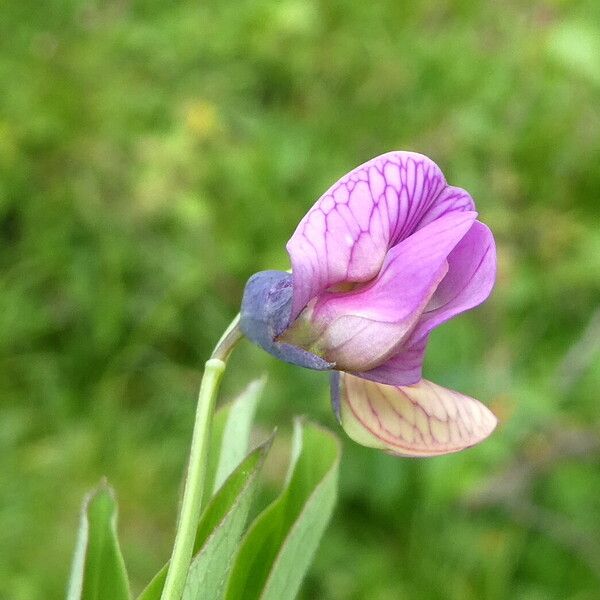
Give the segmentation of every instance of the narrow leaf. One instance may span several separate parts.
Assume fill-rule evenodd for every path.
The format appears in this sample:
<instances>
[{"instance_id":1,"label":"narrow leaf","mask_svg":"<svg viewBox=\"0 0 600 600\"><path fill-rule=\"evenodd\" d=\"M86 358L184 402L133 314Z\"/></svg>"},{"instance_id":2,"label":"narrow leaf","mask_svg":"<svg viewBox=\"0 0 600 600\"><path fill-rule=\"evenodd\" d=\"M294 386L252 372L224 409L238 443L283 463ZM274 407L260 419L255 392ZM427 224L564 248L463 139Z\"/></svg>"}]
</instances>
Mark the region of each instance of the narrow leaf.
<instances>
[{"instance_id":1,"label":"narrow leaf","mask_svg":"<svg viewBox=\"0 0 600 600\"><path fill-rule=\"evenodd\" d=\"M220 408L217 412L213 421L207 471L207 482L204 503L216 492L231 473L247 455L251 428L257 404L266 383L266 377L263 376L249 384L236 399Z\"/></svg>"},{"instance_id":2,"label":"narrow leaf","mask_svg":"<svg viewBox=\"0 0 600 600\"><path fill-rule=\"evenodd\" d=\"M293 472L280 496L258 516L243 539L228 580L225 598L229 600L272 600L291 599L295 597L331 516L335 502L340 451L339 444L334 435L312 424L303 425L296 422L295 441L302 440L299 454L292 456Z\"/></svg>"},{"instance_id":3,"label":"narrow leaf","mask_svg":"<svg viewBox=\"0 0 600 600\"><path fill-rule=\"evenodd\" d=\"M234 554L239 544L258 482L258 476L272 442L272 438L249 454L228 478L206 507L199 522L194 549L195 556L191 565L184 593L184 599L202 598L204 600L215 600L222 597L221 591ZM164 565L137 600L160 600L168 565Z\"/></svg>"},{"instance_id":4,"label":"narrow leaf","mask_svg":"<svg viewBox=\"0 0 600 600\"><path fill-rule=\"evenodd\" d=\"M100 600L107 598L118 600L126 600L130 598L129 585L124 562L117 538L117 506L112 488L105 484L101 484L98 489L91 493L84 502L67 595L67 600Z\"/></svg>"},{"instance_id":5,"label":"narrow leaf","mask_svg":"<svg viewBox=\"0 0 600 600\"><path fill-rule=\"evenodd\" d=\"M231 478L237 485L223 486L208 506L198 528L196 546L200 549L191 564L183 596L184 600L216 600L222 597L222 590L235 553L244 530L251 505L258 482L258 474L272 442L272 438L250 456L248 460L244 462Z\"/></svg>"}]
</instances>

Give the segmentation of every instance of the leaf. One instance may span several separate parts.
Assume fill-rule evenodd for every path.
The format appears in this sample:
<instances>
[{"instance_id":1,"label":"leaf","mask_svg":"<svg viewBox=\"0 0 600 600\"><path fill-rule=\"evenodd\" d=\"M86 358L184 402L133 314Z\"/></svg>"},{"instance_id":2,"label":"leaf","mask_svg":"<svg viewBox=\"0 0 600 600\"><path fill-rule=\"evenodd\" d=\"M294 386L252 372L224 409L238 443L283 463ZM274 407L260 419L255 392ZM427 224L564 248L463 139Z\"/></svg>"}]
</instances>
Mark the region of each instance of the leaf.
<instances>
[{"instance_id":1,"label":"leaf","mask_svg":"<svg viewBox=\"0 0 600 600\"><path fill-rule=\"evenodd\" d=\"M160 600L166 578L168 563L160 569L137 598L137 600Z\"/></svg>"},{"instance_id":2,"label":"leaf","mask_svg":"<svg viewBox=\"0 0 600 600\"><path fill-rule=\"evenodd\" d=\"M215 599L222 597L222 590L235 553L244 530L251 505L258 482L258 474L272 442L272 438L248 457L252 460L245 461L230 479L235 485L224 486L217 494L207 508L198 528L196 546L201 548L191 564L183 596L184 600Z\"/></svg>"},{"instance_id":3,"label":"leaf","mask_svg":"<svg viewBox=\"0 0 600 600\"><path fill-rule=\"evenodd\" d=\"M194 548L195 557L193 558L184 592L184 599L201 598L208 600L223 597L220 592L247 520L247 516L258 484L258 476L272 442L272 437L248 455L229 477L214 497L210 500L201 517L196 536ZM137 600L159 600L163 589L168 565L165 565L153 579Z\"/></svg>"},{"instance_id":4,"label":"leaf","mask_svg":"<svg viewBox=\"0 0 600 600\"><path fill-rule=\"evenodd\" d=\"M291 475L285 488L279 497L257 517L242 541L229 577L225 596L226 600L273 600L290 599L295 597L331 516L335 502L340 452L339 442L333 434L312 424L303 425L298 421L295 426L295 448L301 440L300 453L292 457Z\"/></svg>"},{"instance_id":5,"label":"leaf","mask_svg":"<svg viewBox=\"0 0 600 600\"><path fill-rule=\"evenodd\" d=\"M117 506L113 490L104 482L86 498L83 505L80 524L67 595L67 600L101 600L107 598L115 600L130 599L130 594L128 580L124 563L117 537Z\"/></svg>"},{"instance_id":6,"label":"leaf","mask_svg":"<svg viewBox=\"0 0 600 600\"><path fill-rule=\"evenodd\" d=\"M240 463L247 454L251 427L257 404L266 383L266 376L259 379L252 381L236 399L220 408L215 415L212 426L204 500L204 503L216 492L231 473Z\"/></svg>"}]
</instances>

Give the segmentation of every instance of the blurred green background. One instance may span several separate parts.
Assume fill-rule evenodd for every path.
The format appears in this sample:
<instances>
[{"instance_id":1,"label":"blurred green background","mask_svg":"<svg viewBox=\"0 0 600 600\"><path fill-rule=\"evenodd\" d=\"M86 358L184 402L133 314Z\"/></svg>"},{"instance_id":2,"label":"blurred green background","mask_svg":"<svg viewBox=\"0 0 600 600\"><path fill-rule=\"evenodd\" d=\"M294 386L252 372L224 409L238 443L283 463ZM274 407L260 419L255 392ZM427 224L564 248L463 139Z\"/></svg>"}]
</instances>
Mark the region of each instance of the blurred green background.
<instances>
[{"instance_id":1,"label":"blurred green background","mask_svg":"<svg viewBox=\"0 0 600 600\"><path fill-rule=\"evenodd\" d=\"M594 599L600 597L600 416L598 408L600 316L600 2L591 1L302 1L264 2L9 0L0 7L0 596L9 600L62 598L83 494L105 474L119 492L121 538L136 592L169 555L202 362L238 308L245 280L256 270L288 267L284 244L313 201L340 175L365 160L391 149L419 150L437 160L451 182L470 190L498 240L499 279L489 303L434 332L427 355L425 376L488 402L503 422L490 441L465 453L431 460L398 460L345 441L339 505L302 592L303 599L363 600L430 599ZM327 376L279 363L245 342L231 360L221 397L230 398L258 373L268 372L270 383L258 417L265 431L276 423L286 438L292 415L303 413L341 433L328 405ZM286 459L284 442L266 473L274 483Z\"/></svg>"}]
</instances>

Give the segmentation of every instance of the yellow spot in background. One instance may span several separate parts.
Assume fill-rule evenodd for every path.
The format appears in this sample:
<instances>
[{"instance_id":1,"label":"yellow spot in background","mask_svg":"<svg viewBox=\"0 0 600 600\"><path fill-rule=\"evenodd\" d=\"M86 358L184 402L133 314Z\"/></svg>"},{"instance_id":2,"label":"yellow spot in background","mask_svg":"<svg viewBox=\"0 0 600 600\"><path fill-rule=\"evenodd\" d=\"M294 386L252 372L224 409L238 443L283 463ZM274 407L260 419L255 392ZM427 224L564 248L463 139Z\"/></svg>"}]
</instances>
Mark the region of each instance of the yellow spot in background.
<instances>
[{"instance_id":1,"label":"yellow spot in background","mask_svg":"<svg viewBox=\"0 0 600 600\"><path fill-rule=\"evenodd\" d=\"M218 110L214 104L203 100L200 100L188 105L185 111L185 123L187 128L198 138L203 140L208 139L218 134L221 129L221 122L219 118Z\"/></svg>"}]
</instances>

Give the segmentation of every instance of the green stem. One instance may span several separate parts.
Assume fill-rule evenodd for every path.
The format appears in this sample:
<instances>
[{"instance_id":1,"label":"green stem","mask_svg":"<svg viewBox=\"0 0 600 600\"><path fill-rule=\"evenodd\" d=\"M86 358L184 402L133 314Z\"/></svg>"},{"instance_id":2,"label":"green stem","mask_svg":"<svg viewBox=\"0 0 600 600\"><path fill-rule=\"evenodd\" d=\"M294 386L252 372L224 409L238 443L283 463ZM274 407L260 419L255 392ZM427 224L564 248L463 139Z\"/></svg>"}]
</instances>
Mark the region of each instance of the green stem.
<instances>
[{"instance_id":1,"label":"green stem","mask_svg":"<svg viewBox=\"0 0 600 600\"><path fill-rule=\"evenodd\" d=\"M210 359L206 362L199 393L188 467L175 541L161 600L181 600L189 567L191 562L197 527L201 512L201 503L205 484L207 459L213 413L220 382L226 366L226 361L234 346L241 337L241 333L238 328L239 315L228 328L217 345Z\"/></svg>"}]
</instances>

